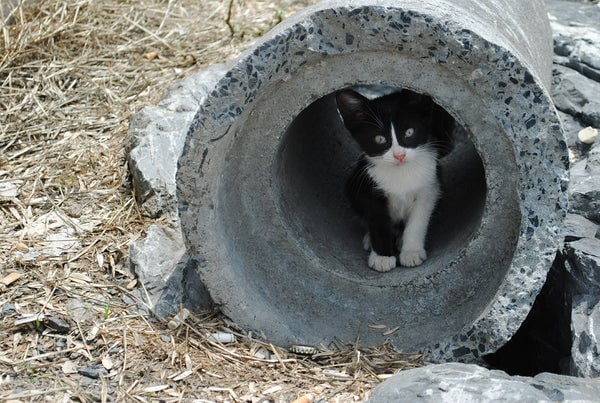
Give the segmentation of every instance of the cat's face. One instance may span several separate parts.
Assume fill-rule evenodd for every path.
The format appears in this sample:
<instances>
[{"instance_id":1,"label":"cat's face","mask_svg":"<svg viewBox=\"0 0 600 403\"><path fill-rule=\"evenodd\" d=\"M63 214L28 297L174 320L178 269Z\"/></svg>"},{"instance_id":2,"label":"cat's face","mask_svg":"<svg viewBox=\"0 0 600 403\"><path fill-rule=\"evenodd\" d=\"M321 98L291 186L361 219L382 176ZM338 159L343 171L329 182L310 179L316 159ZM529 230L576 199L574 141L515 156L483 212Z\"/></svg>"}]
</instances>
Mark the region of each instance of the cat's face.
<instances>
[{"instance_id":1,"label":"cat's face","mask_svg":"<svg viewBox=\"0 0 600 403\"><path fill-rule=\"evenodd\" d=\"M345 125L366 155L372 160L379 161L395 165L402 165L418 159L420 154L435 152L431 146L432 136L431 118L432 102L425 97L407 90L372 100L366 98L352 90L342 90L337 93L336 98L339 110Z\"/></svg>"}]
</instances>

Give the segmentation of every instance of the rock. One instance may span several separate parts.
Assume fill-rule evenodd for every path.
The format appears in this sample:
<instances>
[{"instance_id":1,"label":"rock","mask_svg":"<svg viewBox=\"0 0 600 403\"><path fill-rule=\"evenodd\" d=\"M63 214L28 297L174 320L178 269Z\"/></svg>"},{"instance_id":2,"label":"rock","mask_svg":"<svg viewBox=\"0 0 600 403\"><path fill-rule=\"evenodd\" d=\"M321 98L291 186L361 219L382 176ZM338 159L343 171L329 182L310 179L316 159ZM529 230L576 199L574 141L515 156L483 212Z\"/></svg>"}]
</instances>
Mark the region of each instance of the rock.
<instances>
[{"instance_id":1,"label":"rock","mask_svg":"<svg viewBox=\"0 0 600 403\"><path fill-rule=\"evenodd\" d=\"M554 65L553 78L552 95L555 105L558 109L575 117L583 123L590 126L596 127L600 127L600 83L592 80L580 74L576 71L570 68L559 65Z\"/></svg>"},{"instance_id":2,"label":"rock","mask_svg":"<svg viewBox=\"0 0 600 403\"><path fill-rule=\"evenodd\" d=\"M588 1L570 0L545 0L545 5L552 23L558 23L564 26L568 26L591 27L600 30L600 8L596 4L592 4Z\"/></svg>"},{"instance_id":3,"label":"rock","mask_svg":"<svg viewBox=\"0 0 600 403\"><path fill-rule=\"evenodd\" d=\"M559 31L554 33L554 49L556 54L555 63L568 67L593 80L600 82L600 32L588 27L564 27L558 24L553 24L553 28Z\"/></svg>"},{"instance_id":4,"label":"rock","mask_svg":"<svg viewBox=\"0 0 600 403\"><path fill-rule=\"evenodd\" d=\"M590 237L568 242L564 246L563 252L566 257L565 266L568 274L566 279L567 301L571 306L571 319L572 341L571 357L572 361L570 373L577 376L594 377L600 377L600 239Z\"/></svg>"},{"instance_id":5,"label":"rock","mask_svg":"<svg viewBox=\"0 0 600 403\"><path fill-rule=\"evenodd\" d=\"M567 214L563 227L563 233L566 242L569 242L583 238L594 238L596 233L600 229L599 225L578 214Z\"/></svg>"},{"instance_id":6,"label":"rock","mask_svg":"<svg viewBox=\"0 0 600 403\"><path fill-rule=\"evenodd\" d=\"M91 366L77 369L77 372L81 375L88 378L93 379L95 380L100 378L100 376L105 376L109 373L108 372L105 368L98 364Z\"/></svg>"},{"instance_id":7,"label":"rock","mask_svg":"<svg viewBox=\"0 0 600 403\"><path fill-rule=\"evenodd\" d=\"M598 130L592 127L587 127L579 131L578 136L579 141L583 143L588 145L593 144L596 139L598 136Z\"/></svg>"},{"instance_id":8,"label":"rock","mask_svg":"<svg viewBox=\"0 0 600 403\"><path fill-rule=\"evenodd\" d=\"M600 143L595 143L585 159L578 162L571 167L571 181L569 189L570 198L569 212L581 215L597 223L600 223Z\"/></svg>"},{"instance_id":9,"label":"rock","mask_svg":"<svg viewBox=\"0 0 600 403\"><path fill-rule=\"evenodd\" d=\"M551 24L553 32L554 52L557 56L554 62L572 68L587 77L600 82L600 22L600 12L598 8L579 4L568 11L563 11L560 16L552 15L552 5L549 11L554 18ZM579 12L576 16L569 18L567 14L572 14L575 8L588 14L597 14L597 20L582 24L583 20L582 16Z\"/></svg>"},{"instance_id":10,"label":"rock","mask_svg":"<svg viewBox=\"0 0 600 403\"><path fill-rule=\"evenodd\" d=\"M134 116L130 124L126 143L128 163L137 200L144 212L152 217L167 216L173 218L177 216L177 205L175 179L177 168L177 161L182 152L186 136L200 103L205 97L208 90L214 87L214 82L223 69L222 65L217 64L199 72L174 86L157 106L144 108Z\"/></svg>"},{"instance_id":11,"label":"rock","mask_svg":"<svg viewBox=\"0 0 600 403\"><path fill-rule=\"evenodd\" d=\"M19 192L19 186L15 183L8 181L10 182L0 182L0 200L5 199L9 200L18 196Z\"/></svg>"},{"instance_id":12,"label":"rock","mask_svg":"<svg viewBox=\"0 0 600 403\"><path fill-rule=\"evenodd\" d=\"M600 304L590 305L591 301L587 298L583 298L580 300L574 300L574 305L571 312L573 338L571 374L590 378L600 376Z\"/></svg>"},{"instance_id":13,"label":"rock","mask_svg":"<svg viewBox=\"0 0 600 403\"><path fill-rule=\"evenodd\" d=\"M185 289L195 303L194 308L210 307L211 303L207 293L201 283L196 283L193 288L185 285L187 273L194 265L188 258L179 227L153 225L148 228L146 238L131 245L129 252L129 263L131 271L136 274L139 280L143 283L145 292L140 293L142 300L146 302L155 313L162 317L166 317L174 314L179 311L181 304L186 302Z\"/></svg>"},{"instance_id":14,"label":"rock","mask_svg":"<svg viewBox=\"0 0 600 403\"><path fill-rule=\"evenodd\" d=\"M7 317L16 313L17 313L16 308L14 304L10 302L4 302L0 308L0 318L2 318Z\"/></svg>"},{"instance_id":15,"label":"rock","mask_svg":"<svg viewBox=\"0 0 600 403\"><path fill-rule=\"evenodd\" d=\"M580 123L578 120L569 114L568 114L559 110L559 114L565 135L567 143L570 149L577 149L577 151L583 152L587 151L589 147L582 147L578 138L578 133L586 127Z\"/></svg>"},{"instance_id":16,"label":"rock","mask_svg":"<svg viewBox=\"0 0 600 403\"><path fill-rule=\"evenodd\" d=\"M594 380L577 378L547 373L543 373L534 377L510 376L504 372L496 370L490 370L471 364L447 363L403 371L387 380L374 389L369 402L373 403L406 402L487 402L491 401L502 402L538 402L542 401L585 402L598 401L600 394L600 382Z\"/></svg>"}]
</instances>

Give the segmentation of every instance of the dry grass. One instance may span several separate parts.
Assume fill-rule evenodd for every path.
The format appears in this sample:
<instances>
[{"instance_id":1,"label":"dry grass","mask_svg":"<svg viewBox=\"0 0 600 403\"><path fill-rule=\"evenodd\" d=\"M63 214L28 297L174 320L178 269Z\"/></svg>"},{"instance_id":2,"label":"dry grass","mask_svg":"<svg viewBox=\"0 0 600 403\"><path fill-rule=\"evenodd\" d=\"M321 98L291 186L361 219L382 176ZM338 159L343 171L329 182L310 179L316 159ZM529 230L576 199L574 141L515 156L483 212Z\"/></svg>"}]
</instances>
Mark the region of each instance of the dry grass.
<instances>
[{"instance_id":1,"label":"dry grass","mask_svg":"<svg viewBox=\"0 0 600 403\"><path fill-rule=\"evenodd\" d=\"M405 356L385 347L364 350L344 343L312 356L300 356L237 333L237 342L225 345L213 341L205 335L219 331L236 334L236 328L216 312L190 316L183 325L175 329L137 310L141 303L131 291L137 284L123 264L129 244L140 238L152 221L140 214L131 193L124 156L124 140L131 115L146 105L155 104L170 86L204 66L233 57L251 41L293 11L315 0L201 0L160 1L29 0L15 8L0 23L0 279L10 284L0 286L0 400L161 401L258 401L263 398L287 402L305 394L315 401L362 401L385 374L420 364L420 356Z\"/></svg>"}]
</instances>

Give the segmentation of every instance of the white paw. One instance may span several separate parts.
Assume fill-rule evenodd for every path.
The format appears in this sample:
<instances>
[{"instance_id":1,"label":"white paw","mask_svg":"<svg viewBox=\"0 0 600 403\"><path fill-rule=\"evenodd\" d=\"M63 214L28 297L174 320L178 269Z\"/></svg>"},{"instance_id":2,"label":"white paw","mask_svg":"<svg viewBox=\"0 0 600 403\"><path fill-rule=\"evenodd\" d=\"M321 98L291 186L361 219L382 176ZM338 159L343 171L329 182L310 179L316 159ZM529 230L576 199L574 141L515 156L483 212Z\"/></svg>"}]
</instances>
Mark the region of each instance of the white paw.
<instances>
[{"instance_id":1,"label":"white paw","mask_svg":"<svg viewBox=\"0 0 600 403\"><path fill-rule=\"evenodd\" d=\"M364 250L367 251L371 250L372 245L371 247L370 233L368 231L364 236L362 241L363 247Z\"/></svg>"},{"instance_id":2,"label":"white paw","mask_svg":"<svg viewBox=\"0 0 600 403\"><path fill-rule=\"evenodd\" d=\"M396 256L382 256L378 255L375 251L371 251L369 256L368 263L369 267L376 271L381 272L387 272L396 266Z\"/></svg>"},{"instance_id":3,"label":"white paw","mask_svg":"<svg viewBox=\"0 0 600 403\"><path fill-rule=\"evenodd\" d=\"M420 249L418 250L406 250L401 252L399 257L401 266L410 267L417 266L421 264L427 259L427 255L425 249Z\"/></svg>"}]
</instances>

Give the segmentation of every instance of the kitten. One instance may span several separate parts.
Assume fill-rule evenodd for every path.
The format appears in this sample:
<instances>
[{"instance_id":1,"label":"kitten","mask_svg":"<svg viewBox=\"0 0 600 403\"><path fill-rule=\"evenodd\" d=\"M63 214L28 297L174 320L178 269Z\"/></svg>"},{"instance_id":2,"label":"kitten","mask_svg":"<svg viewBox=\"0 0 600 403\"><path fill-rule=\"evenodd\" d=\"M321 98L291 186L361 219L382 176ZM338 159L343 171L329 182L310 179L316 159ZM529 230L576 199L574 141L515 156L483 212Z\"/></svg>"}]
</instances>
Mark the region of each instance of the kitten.
<instances>
[{"instance_id":1,"label":"kitten","mask_svg":"<svg viewBox=\"0 0 600 403\"><path fill-rule=\"evenodd\" d=\"M426 260L425 240L430 219L437 202L441 195L441 186L438 177L438 159L449 149L451 133L455 120L427 96L406 90L371 100L352 90L346 89L337 92L336 99L339 112L346 127L363 152L346 185L347 192L352 206L366 222L368 229L362 244L370 253L368 260L369 267L380 272L387 272L396 266L398 256L400 265L410 267L419 265Z\"/></svg>"}]
</instances>

